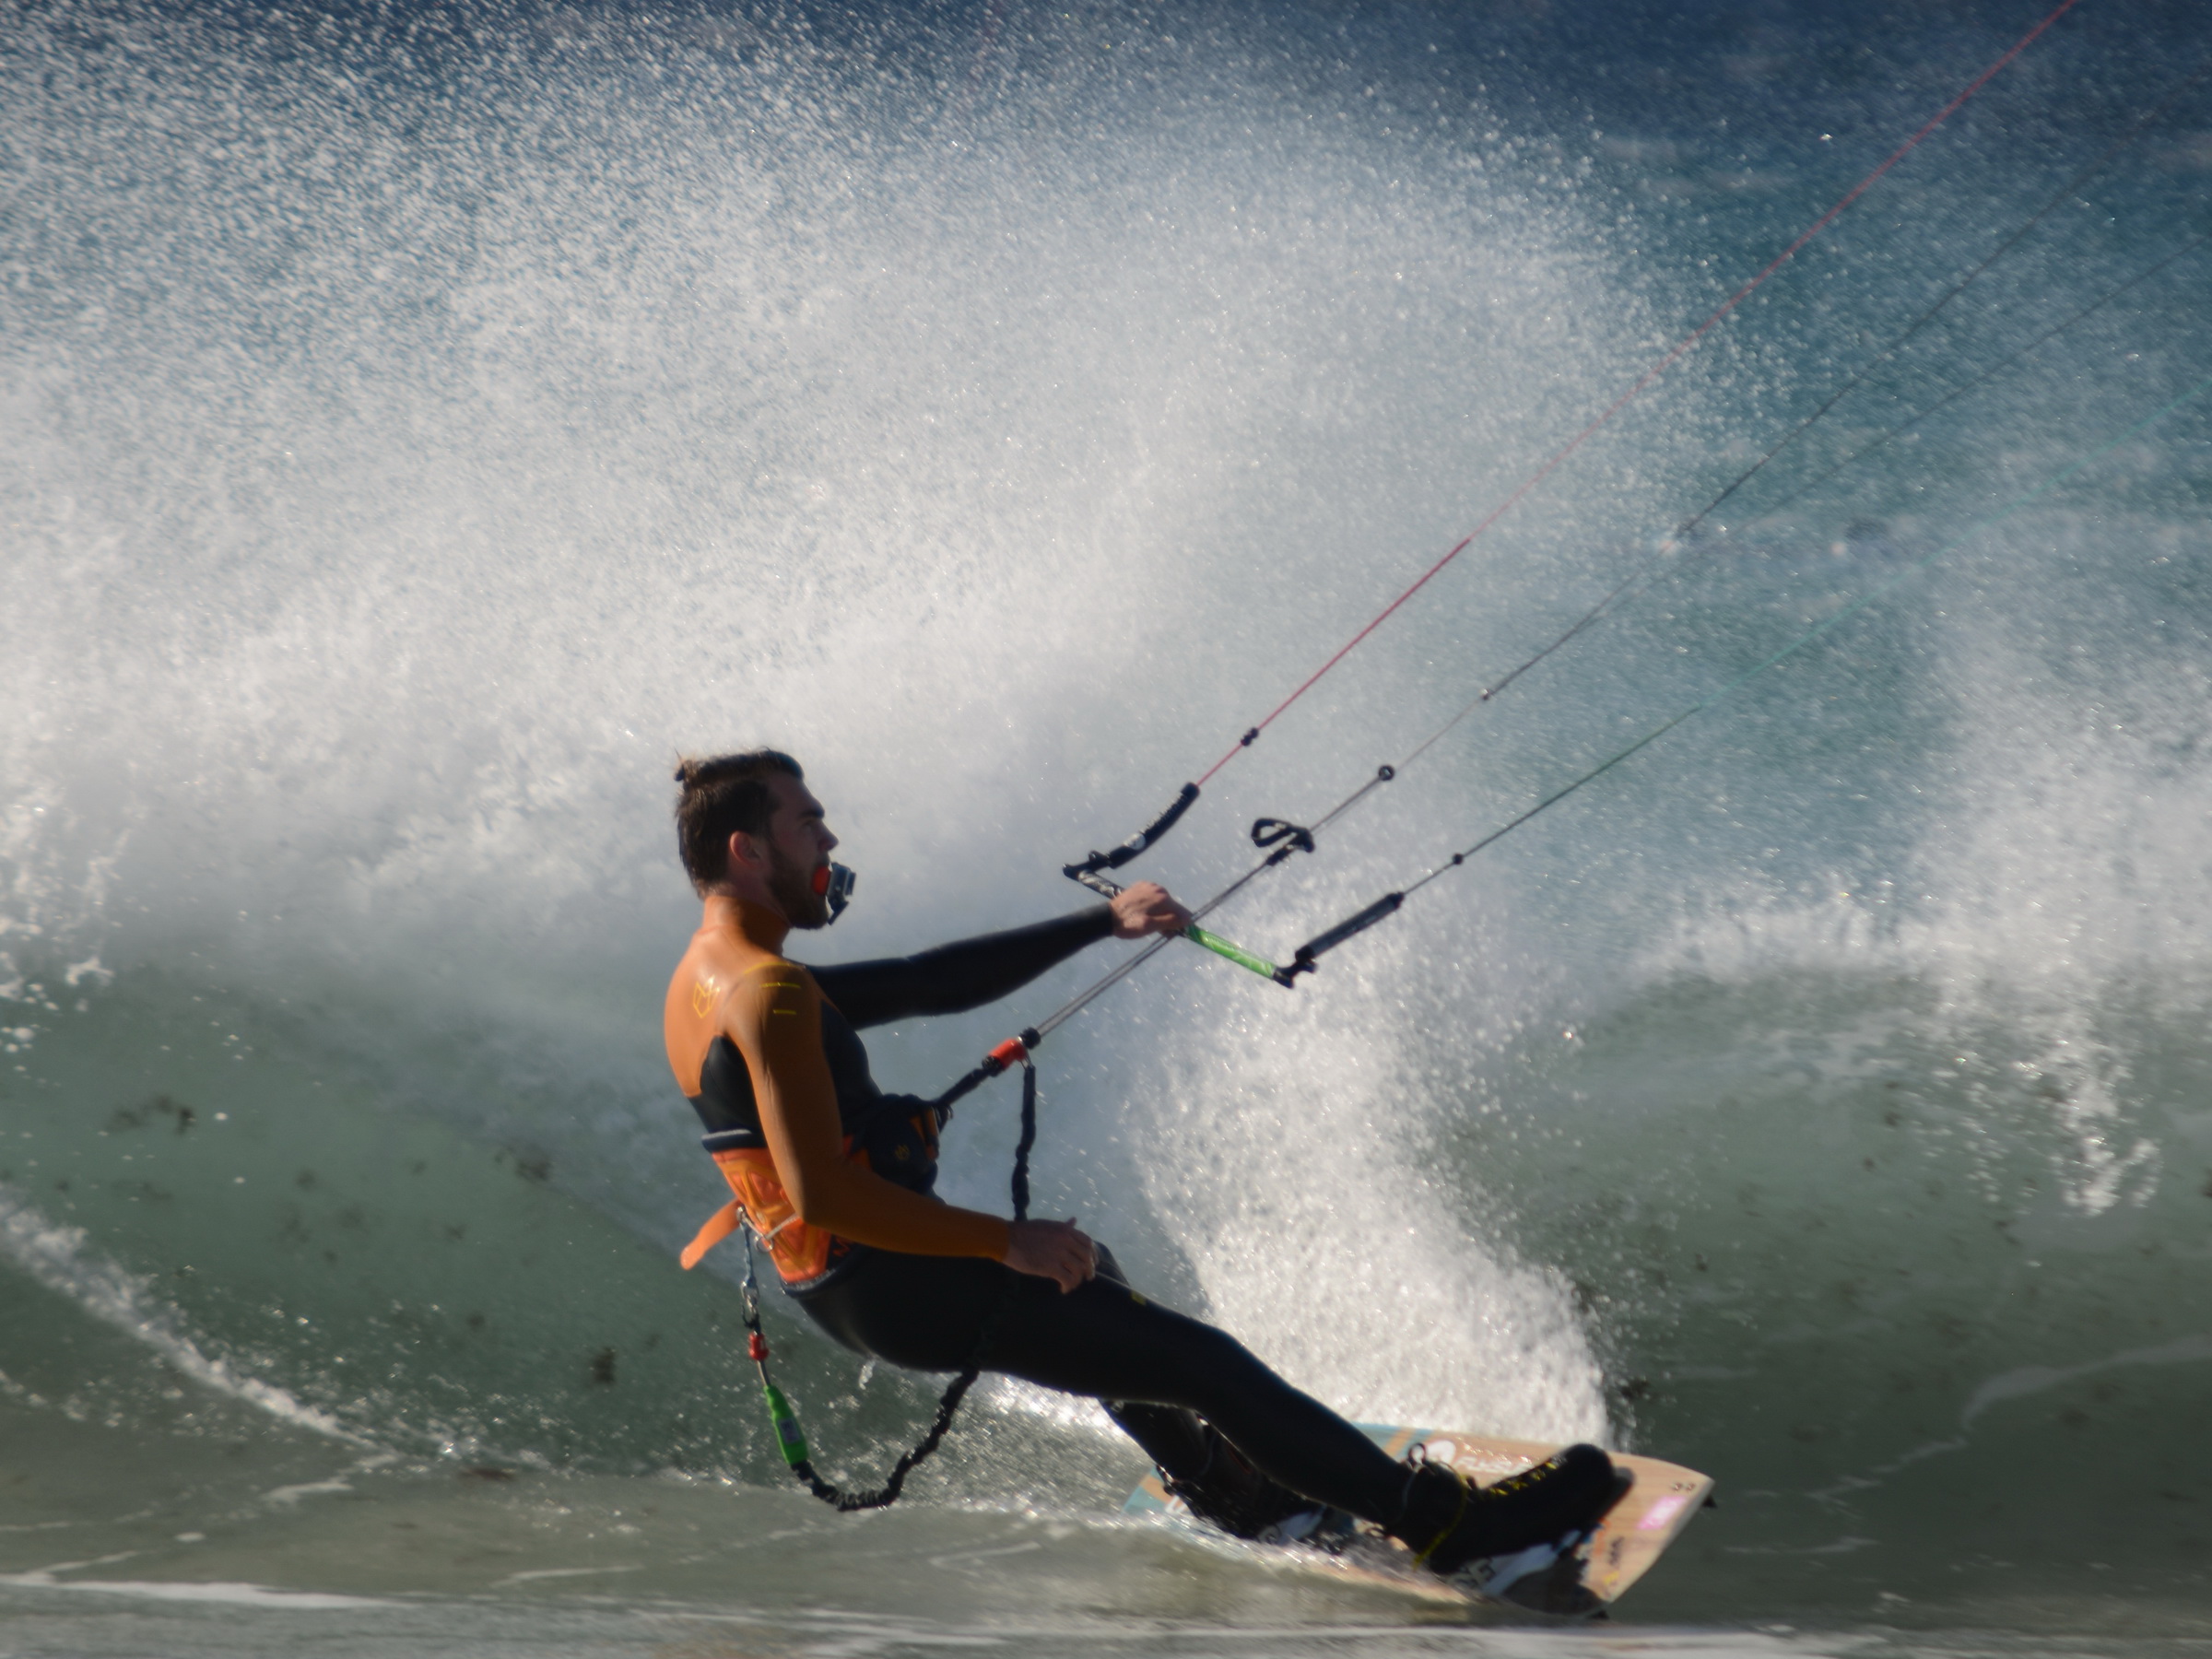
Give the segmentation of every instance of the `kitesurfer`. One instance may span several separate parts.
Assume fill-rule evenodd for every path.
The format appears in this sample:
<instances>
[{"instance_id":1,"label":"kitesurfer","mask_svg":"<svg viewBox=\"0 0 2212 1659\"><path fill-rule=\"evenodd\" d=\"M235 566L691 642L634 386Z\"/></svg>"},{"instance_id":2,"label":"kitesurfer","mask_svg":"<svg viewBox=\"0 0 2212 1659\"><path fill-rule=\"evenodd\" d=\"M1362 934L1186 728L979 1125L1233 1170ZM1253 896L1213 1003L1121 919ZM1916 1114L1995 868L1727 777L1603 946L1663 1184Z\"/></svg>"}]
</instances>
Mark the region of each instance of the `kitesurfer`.
<instances>
[{"instance_id":1,"label":"kitesurfer","mask_svg":"<svg viewBox=\"0 0 2212 1659\"><path fill-rule=\"evenodd\" d=\"M831 1336L854 1351L917 1371L957 1371L973 1365L1100 1401L1194 1512L1243 1536L1299 1536L1330 1507L1383 1526L1439 1573L1592 1527L1621 1489L1613 1465L1597 1448L1579 1445L1495 1486L1477 1489L1446 1465L1396 1464L1358 1429L1280 1379L1233 1338L1138 1293L1076 1221L1016 1220L949 1205L935 1195L938 1124L927 1102L880 1091L857 1030L895 1020L964 1011L1000 998L1093 942L1176 931L1190 924L1189 912L1151 882L1057 920L950 944L915 956L808 969L782 955L788 933L822 928L832 917L835 838L795 759L766 749L682 763L677 816L682 862L704 902L703 919L669 985L664 1022L669 1061L736 1199L720 1232L711 1224L687 1262L740 1218L763 1243L793 1299Z\"/></svg>"}]
</instances>

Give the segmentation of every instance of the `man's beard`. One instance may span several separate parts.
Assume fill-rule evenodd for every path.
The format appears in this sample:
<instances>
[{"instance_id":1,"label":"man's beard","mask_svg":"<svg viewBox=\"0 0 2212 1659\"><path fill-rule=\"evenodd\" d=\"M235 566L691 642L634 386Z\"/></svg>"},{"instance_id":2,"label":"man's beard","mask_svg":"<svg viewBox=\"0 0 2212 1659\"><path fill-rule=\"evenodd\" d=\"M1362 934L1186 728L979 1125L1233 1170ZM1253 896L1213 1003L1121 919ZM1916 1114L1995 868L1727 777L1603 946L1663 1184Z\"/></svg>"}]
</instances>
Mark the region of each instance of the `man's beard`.
<instances>
[{"instance_id":1,"label":"man's beard","mask_svg":"<svg viewBox=\"0 0 2212 1659\"><path fill-rule=\"evenodd\" d=\"M804 931L818 930L828 925L830 919L827 899L813 890L813 872L789 861L771 843L768 884L771 893L793 928Z\"/></svg>"}]
</instances>

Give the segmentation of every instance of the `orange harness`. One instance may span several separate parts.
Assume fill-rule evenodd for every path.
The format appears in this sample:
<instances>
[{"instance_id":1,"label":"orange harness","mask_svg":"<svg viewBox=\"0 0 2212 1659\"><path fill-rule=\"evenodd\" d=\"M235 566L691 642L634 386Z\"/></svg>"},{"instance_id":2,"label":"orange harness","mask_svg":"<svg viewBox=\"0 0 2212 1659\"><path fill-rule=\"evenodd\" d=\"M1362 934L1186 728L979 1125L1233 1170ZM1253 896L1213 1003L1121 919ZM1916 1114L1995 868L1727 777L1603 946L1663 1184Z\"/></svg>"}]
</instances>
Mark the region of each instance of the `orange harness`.
<instances>
[{"instance_id":1,"label":"orange harness","mask_svg":"<svg viewBox=\"0 0 2212 1659\"><path fill-rule=\"evenodd\" d=\"M799 1215L765 1147L721 1149L711 1154L735 1195L710 1218L680 1254L681 1266L690 1270L710 1251L742 1226L748 1225L787 1285L814 1279L827 1269L834 1234L806 1222ZM853 1136L845 1137L846 1155L867 1166L866 1153L853 1151Z\"/></svg>"},{"instance_id":2,"label":"orange harness","mask_svg":"<svg viewBox=\"0 0 2212 1659\"><path fill-rule=\"evenodd\" d=\"M787 1285L804 1284L827 1271L837 1235L806 1222L798 1214L766 1147L717 1148L710 1152L734 1194L733 1199L712 1215L679 1256L687 1270L742 1226L749 1226ZM873 1171L877 1167L861 1142L865 1135L885 1157L884 1171L900 1185L907 1170L935 1169L938 1128L950 1115L950 1104L984 1080L1019 1063L1024 1068L1024 1139L1018 1154L1015 1193L1018 1206L1027 1204L1026 1159L1033 1127L1034 1072L1022 1037L1000 1042L985 1059L936 1100L924 1102L907 1097L885 1097L883 1104L897 1109L881 1117L872 1113L842 1139L844 1157ZM877 1134L877 1127L902 1121L906 1126L887 1139Z\"/></svg>"}]
</instances>

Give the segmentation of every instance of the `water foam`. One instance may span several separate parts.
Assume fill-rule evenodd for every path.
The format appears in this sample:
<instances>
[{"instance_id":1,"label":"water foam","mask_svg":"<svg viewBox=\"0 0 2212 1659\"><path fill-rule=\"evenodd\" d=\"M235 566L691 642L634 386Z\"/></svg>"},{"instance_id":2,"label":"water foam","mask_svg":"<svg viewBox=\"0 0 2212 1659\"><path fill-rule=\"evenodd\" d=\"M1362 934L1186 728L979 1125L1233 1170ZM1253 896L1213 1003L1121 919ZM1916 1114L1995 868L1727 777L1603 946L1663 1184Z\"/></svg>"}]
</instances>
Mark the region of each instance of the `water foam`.
<instances>
[{"instance_id":1,"label":"water foam","mask_svg":"<svg viewBox=\"0 0 2212 1659\"><path fill-rule=\"evenodd\" d=\"M147 153L158 113L177 167L95 252L51 254L33 328L5 339L6 403L28 432L0 486L27 532L6 607L8 916L41 947L38 975L154 964L319 1004L322 1033L383 1054L439 1111L480 1115L478 1092L414 1056L451 1041L576 1099L530 1126L625 1214L665 1210L610 1154L665 1086L637 990L688 925L662 817L674 750L766 738L802 752L870 880L839 951L894 947L1070 901L1035 849L1100 839L1196 733L1233 729L1277 662L1330 636L1373 585L1364 548L1428 546L1445 526L1426 478L1479 492L1582 389L1513 374L1526 354L1575 363L1607 355L1557 302L1600 268L1562 188L1517 178L1512 144L1423 168L1426 140L1331 135L1263 80L1241 86L1205 53L1175 63L1151 115L1115 114L1108 173L1094 144L1041 140L1022 113L955 153L912 138L894 97L819 70L787 39L746 60L602 34L529 65L487 65L484 98L301 77L180 19L147 17L145 60L27 49L7 118L51 157L17 211L53 231L92 212L106 171ZM1412 1384L1351 1363L1320 1381L1399 1412L1591 1427L1590 1359L1541 1276L1507 1265L1424 1195L1371 1061L1255 1042L1224 1050L1206 1018L1159 1027L1164 1100L1202 1083L1244 1150L1226 1159L1156 1112L1144 1186L1218 1308L1282 1358L1453 1329ZM1298 1189L1319 1160L1349 1172L1371 1223L1411 1229L1378 1310L1340 1265L1322 1300L1234 1265L1326 1222ZM1316 737L1387 707L1405 674L1382 658L1346 680L1336 713L1217 790L1216 824L1315 784L1334 765ZM660 52L688 90L671 101L618 74L626 51ZM1072 1102L1075 1142L1120 1122L1117 1079ZM1489 623L1443 613L1409 643L1462 646ZM1271 1157L1276 1112L1300 1118L1302 1159ZM1205 880L1221 853L1196 847L1162 874ZM1566 532L1555 524L1528 548L1536 581ZM1191 142L1233 161L1189 171ZM267 148L236 142L268 110ZM1223 1053L1254 1068L1224 1088Z\"/></svg>"},{"instance_id":2,"label":"water foam","mask_svg":"<svg viewBox=\"0 0 2212 1659\"><path fill-rule=\"evenodd\" d=\"M88 1248L84 1229L53 1225L18 1194L0 1184L0 1251L18 1268L97 1318L144 1343L182 1375L300 1429L359 1446L370 1444L322 1412L304 1404L280 1387L239 1371L218 1356L212 1356L143 1282Z\"/></svg>"},{"instance_id":3,"label":"water foam","mask_svg":"<svg viewBox=\"0 0 2212 1659\"><path fill-rule=\"evenodd\" d=\"M1401 1057L1438 1036L1418 1029L1393 987L1393 971L1412 971L1411 952L1395 950L1362 982L1334 981L1302 1006L1247 999L1189 1052L1170 1058L1136 1097L1155 1155L1144 1168L1145 1190L1171 1237L1190 1259L1212 1309L1231 1330L1265 1334L1265 1356L1299 1382L1367 1420L1449 1426L1533 1439L1604 1439L1606 1430L1598 1368L1562 1285L1471 1228L1465 1179L1427 1162L1424 1132L1456 1103L1433 1094Z\"/></svg>"},{"instance_id":4,"label":"water foam","mask_svg":"<svg viewBox=\"0 0 2212 1659\"><path fill-rule=\"evenodd\" d=\"M245 1582L216 1581L193 1582L65 1578L57 1575L126 1559L128 1556L56 1564L41 1570L0 1574L0 1584L14 1588L109 1595L143 1600L200 1604L265 1610L337 1611L396 1606L402 1605L389 1600L318 1592L275 1589Z\"/></svg>"},{"instance_id":5,"label":"water foam","mask_svg":"<svg viewBox=\"0 0 2212 1659\"><path fill-rule=\"evenodd\" d=\"M2065 1148L2053 1162L2067 1205L2086 1217L2147 1202L2162 1177L2163 1152L2145 1129L2131 1022L2188 1018L2206 995L2208 866L2199 830L2212 806L2212 775L2194 760L2203 738L2204 674L2189 632L2155 618L2181 574L2212 552L2176 524L2055 514L2003 538L1900 603L1943 618L1935 686L1951 711L1943 769L1914 792L1908 839L1876 880L1832 873L1811 899L1743 882L1677 922L1639 961L1635 978L1649 983L1688 971L1743 982L1791 969L1909 977L1935 992L1924 1035L1931 1047L1985 1048L1990 1081L1968 1085L1987 1135L2004 1139L2010 1095L2030 1087ZM2040 581L2018 580L2023 562L2038 568Z\"/></svg>"}]
</instances>

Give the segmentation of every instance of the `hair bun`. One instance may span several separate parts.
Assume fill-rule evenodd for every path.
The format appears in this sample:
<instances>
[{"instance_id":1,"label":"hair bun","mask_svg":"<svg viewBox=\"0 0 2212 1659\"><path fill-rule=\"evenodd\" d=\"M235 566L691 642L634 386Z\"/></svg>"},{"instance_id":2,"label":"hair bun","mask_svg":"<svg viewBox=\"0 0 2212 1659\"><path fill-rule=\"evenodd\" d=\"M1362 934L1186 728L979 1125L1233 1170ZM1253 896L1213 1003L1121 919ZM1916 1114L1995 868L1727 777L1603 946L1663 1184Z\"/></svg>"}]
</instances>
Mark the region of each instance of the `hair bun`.
<instances>
[{"instance_id":1,"label":"hair bun","mask_svg":"<svg viewBox=\"0 0 2212 1659\"><path fill-rule=\"evenodd\" d=\"M710 757L681 756L673 773L681 789L676 806L679 849L687 871L700 893L710 893L724 878L728 841L732 833L766 834L777 802L770 782L779 774L802 782L805 775L797 760L778 750L763 748Z\"/></svg>"}]
</instances>

